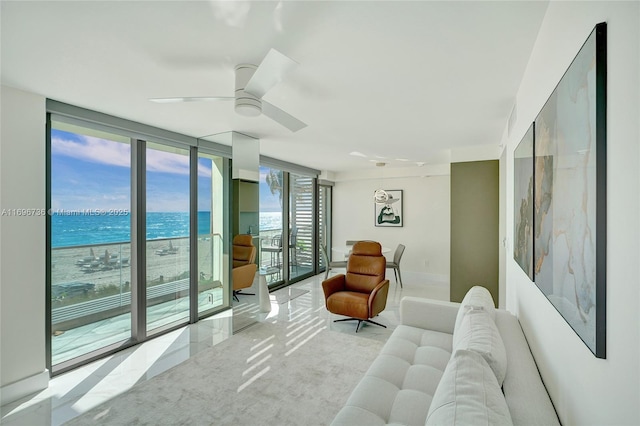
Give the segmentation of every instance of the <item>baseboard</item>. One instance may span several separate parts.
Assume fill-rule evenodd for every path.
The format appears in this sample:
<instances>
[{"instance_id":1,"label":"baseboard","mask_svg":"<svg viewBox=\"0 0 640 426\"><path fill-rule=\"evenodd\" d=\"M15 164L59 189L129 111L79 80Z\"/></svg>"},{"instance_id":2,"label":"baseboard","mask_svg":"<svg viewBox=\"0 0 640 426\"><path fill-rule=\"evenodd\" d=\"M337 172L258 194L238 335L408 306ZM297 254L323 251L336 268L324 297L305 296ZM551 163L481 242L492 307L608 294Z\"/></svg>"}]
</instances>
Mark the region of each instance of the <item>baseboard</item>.
<instances>
[{"instance_id":1,"label":"baseboard","mask_svg":"<svg viewBox=\"0 0 640 426\"><path fill-rule=\"evenodd\" d=\"M47 388L49 384L49 370L47 369L39 373L13 383L0 387L0 405L4 406L4 405L15 401L29 395Z\"/></svg>"}]
</instances>

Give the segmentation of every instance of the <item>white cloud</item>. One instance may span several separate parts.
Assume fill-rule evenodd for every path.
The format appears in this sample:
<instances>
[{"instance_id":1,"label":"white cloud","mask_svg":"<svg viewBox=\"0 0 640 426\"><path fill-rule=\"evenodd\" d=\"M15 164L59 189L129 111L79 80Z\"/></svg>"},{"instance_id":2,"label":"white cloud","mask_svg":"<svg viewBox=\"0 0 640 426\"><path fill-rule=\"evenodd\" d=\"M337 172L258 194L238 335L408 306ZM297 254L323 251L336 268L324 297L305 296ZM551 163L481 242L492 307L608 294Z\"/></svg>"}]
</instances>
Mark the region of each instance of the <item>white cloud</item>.
<instances>
[{"instance_id":1,"label":"white cloud","mask_svg":"<svg viewBox=\"0 0 640 426\"><path fill-rule=\"evenodd\" d=\"M185 155L181 155L157 150L147 150L147 171L170 173L188 175L189 173L189 157Z\"/></svg>"},{"instance_id":2,"label":"white cloud","mask_svg":"<svg viewBox=\"0 0 640 426\"><path fill-rule=\"evenodd\" d=\"M64 139L59 137L52 138L52 153L71 157L91 162L126 167L130 167L130 145L123 143L115 142L93 137L85 136L80 136L80 141Z\"/></svg>"},{"instance_id":3,"label":"white cloud","mask_svg":"<svg viewBox=\"0 0 640 426\"><path fill-rule=\"evenodd\" d=\"M102 139L88 136L78 135L79 140L73 140L56 137L52 138L52 153L66 156L89 162L126 167L130 167L131 148L129 144ZM147 171L170 173L185 175L189 175L189 156L151 149L147 153ZM203 176L210 176L212 172L204 167L198 167L198 175Z\"/></svg>"},{"instance_id":4,"label":"white cloud","mask_svg":"<svg viewBox=\"0 0 640 426\"><path fill-rule=\"evenodd\" d=\"M203 177L211 177L212 173L211 168L205 165L199 163L198 166L198 176Z\"/></svg>"}]
</instances>

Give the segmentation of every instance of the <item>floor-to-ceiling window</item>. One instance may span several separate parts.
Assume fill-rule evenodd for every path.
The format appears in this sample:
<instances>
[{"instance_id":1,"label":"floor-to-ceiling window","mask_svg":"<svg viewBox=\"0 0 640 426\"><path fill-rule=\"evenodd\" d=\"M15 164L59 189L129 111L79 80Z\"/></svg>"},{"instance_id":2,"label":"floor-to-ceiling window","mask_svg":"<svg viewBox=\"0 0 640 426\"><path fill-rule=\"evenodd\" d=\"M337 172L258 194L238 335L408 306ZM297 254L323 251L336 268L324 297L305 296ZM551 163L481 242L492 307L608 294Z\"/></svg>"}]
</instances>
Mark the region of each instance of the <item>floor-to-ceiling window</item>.
<instances>
[{"instance_id":1,"label":"floor-to-ceiling window","mask_svg":"<svg viewBox=\"0 0 640 426\"><path fill-rule=\"evenodd\" d=\"M199 154L198 158L197 179L197 192L198 266L198 313L201 315L224 304L225 298L225 288L223 283L228 281L228 274L223 251L224 243L224 206L223 202L224 182L224 163L222 157L206 154Z\"/></svg>"},{"instance_id":2,"label":"floor-to-ceiling window","mask_svg":"<svg viewBox=\"0 0 640 426\"><path fill-rule=\"evenodd\" d=\"M259 257L259 266L267 272L267 283L272 286L284 281L283 259L284 255L283 250L285 245L283 241L283 206L284 184L284 175L282 171L274 168L260 166L259 195L259 238L260 242Z\"/></svg>"},{"instance_id":3,"label":"floor-to-ceiling window","mask_svg":"<svg viewBox=\"0 0 640 426\"><path fill-rule=\"evenodd\" d=\"M188 150L147 142L146 149L146 287L147 332L164 326L189 320L190 237L190 167Z\"/></svg>"},{"instance_id":4,"label":"floor-to-ceiling window","mask_svg":"<svg viewBox=\"0 0 640 426\"><path fill-rule=\"evenodd\" d=\"M46 101L49 112L47 206L51 208L47 221L47 288L48 300L47 367L55 374L232 306L229 273L230 223L230 149L225 146L184 136L53 101ZM279 167L260 167L259 198L259 260L271 288L289 284L310 275L317 270L317 229L322 226L317 216L325 213L318 211L315 172L304 169L300 175ZM292 164L282 163L290 171Z\"/></svg>"},{"instance_id":5,"label":"floor-to-ceiling window","mask_svg":"<svg viewBox=\"0 0 640 426\"><path fill-rule=\"evenodd\" d=\"M289 273L290 279L294 279L302 276L309 275L315 271L314 240L314 178L307 176L293 173L289 173Z\"/></svg>"},{"instance_id":6,"label":"floor-to-ceiling window","mask_svg":"<svg viewBox=\"0 0 640 426\"><path fill-rule=\"evenodd\" d=\"M50 234L51 356L53 364L60 364L87 353L131 338L131 325L130 214L130 139L118 135L54 121L51 125L50 138Z\"/></svg>"},{"instance_id":7,"label":"floor-to-ceiling window","mask_svg":"<svg viewBox=\"0 0 640 426\"><path fill-rule=\"evenodd\" d=\"M227 215L230 159L212 153L226 153L225 147L129 122L122 128L123 120L48 100L48 107L57 111L48 114L48 179L47 204L50 213L47 220L47 276L48 312L47 365L54 375L91 360L230 307L230 294ZM143 138L140 129L152 132L148 141ZM70 111L88 119L67 115Z\"/></svg>"},{"instance_id":8,"label":"floor-to-ceiling window","mask_svg":"<svg viewBox=\"0 0 640 426\"><path fill-rule=\"evenodd\" d=\"M317 180L315 171L287 163L272 161L267 165L261 165L259 186L260 244L260 267L267 275L267 281L271 289L295 282L310 276L318 270L318 263L321 258L318 248L318 207ZM292 171L273 166L274 163Z\"/></svg>"},{"instance_id":9,"label":"floor-to-ceiling window","mask_svg":"<svg viewBox=\"0 0 640 426\"><path fill-rule=\"evenodd\" d=\"M318 271L324 271L326 267L324 256L322 255L323 245L325 250L327 250L327 257L328 255L328 251L331 246L331 186L322 184L318 184L318 243L319 249L318 260Z\"/></svg>"}]
</instances>

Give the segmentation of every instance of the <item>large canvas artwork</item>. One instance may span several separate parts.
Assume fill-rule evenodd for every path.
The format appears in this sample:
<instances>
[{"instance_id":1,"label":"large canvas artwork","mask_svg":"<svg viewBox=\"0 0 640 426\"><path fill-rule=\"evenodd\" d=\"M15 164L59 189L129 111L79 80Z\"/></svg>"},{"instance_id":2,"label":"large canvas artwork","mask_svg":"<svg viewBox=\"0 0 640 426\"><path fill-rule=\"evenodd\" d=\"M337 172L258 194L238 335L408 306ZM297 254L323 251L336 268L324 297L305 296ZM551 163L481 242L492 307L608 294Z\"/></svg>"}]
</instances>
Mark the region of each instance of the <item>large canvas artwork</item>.
<instances>
[{"instance_id":1,"label":"large canvas artwork","mask_svg":"<svg viewBox=\"0 0 640 426\"><path fill-rule=\"evenodd\" d=\"M591 34L542 109L535 121L534 206L534 282L593 353L600 358L606 357L606 154L606 24L598 24Z\"/></svg>"},{"instance_id":2,"label":"large canvas artwork","mask_svg":"<svg viewBox=\"0 0 640 426\"><path fill-rule=\"evenodd\" d=\"M532 124L517 147L514 152L514 258L526 274L533 280L533 185L534 179L533 175L534 167L534 125Z\"/></svg>"}]
</instances>

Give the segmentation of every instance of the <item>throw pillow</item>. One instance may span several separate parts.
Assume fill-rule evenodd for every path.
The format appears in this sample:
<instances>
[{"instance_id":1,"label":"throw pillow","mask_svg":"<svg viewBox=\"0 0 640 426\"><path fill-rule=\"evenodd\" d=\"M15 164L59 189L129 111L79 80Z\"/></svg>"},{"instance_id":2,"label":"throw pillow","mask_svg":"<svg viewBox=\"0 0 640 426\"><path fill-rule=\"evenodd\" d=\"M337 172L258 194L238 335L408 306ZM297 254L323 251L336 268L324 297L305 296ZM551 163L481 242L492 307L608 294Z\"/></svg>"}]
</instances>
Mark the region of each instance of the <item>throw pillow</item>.
<instances>
[{"instance_id":1,"label":"throw pillow","mask_svg":"<svg viewBox=\"0 0 640 426\"><path fill-rule=\"evenodd\" d=\"M506 350L500 334L494 322L486 311L472 309L465 314L458 329L454 331L452 345L453 352L459 349L475 351L483 357L494 373L499 384L501 387L506 375L507 367L507 361Z\"/></svg>"},{"instance_id":2,"label":"throw pillow","mask_svg":"<svg viewBox=\"0 0 640 426\"><path fill-rule=\"evenodd\" d=\"M446 368L435 392L430 406L425 425L491 425L500 426L513 424L505 398L493 373L483 358L474 351L458 350L453 355Z\"/></svg>"},{"instance_id":3,"label":"throw pillow","mask_svg":"<svg viewBox=\"0 0 640 426\"><path fill-rule=\"evenodd\" d=\"M460 305L456 318L454 329L458 328L464 314L469 310L474 309L481 309L487 311L491 317L492 320L495 321L495 305L492 297L489 291L485 288L481 286L474 286L467 292Z\"/></svg>"}]
</instances>

